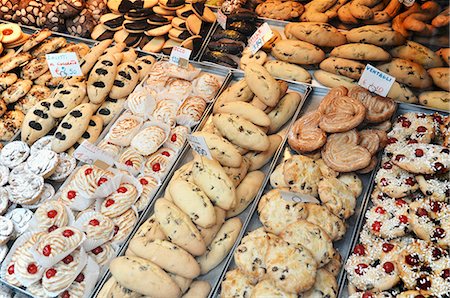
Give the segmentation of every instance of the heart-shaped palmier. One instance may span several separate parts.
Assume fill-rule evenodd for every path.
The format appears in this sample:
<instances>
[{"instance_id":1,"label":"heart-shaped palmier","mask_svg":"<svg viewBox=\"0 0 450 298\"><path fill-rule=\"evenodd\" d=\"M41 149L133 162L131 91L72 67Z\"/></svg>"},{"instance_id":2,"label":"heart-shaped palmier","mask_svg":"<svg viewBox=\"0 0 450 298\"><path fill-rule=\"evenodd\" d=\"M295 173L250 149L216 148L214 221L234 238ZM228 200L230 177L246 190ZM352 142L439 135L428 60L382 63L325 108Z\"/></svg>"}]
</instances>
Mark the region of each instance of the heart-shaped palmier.
<instances>
[{"instance_id":1,"label":"heart-shaped palmier","mask_svg":"<svg viewBox=\"0 0 450 298\"><path fill-rule=\"evenodd\" d=\"M321 115L319 111L314 111L308 113L304 115L294 123L288 134L288 141L290 146L295 150L299 152L310 152L316 150L320 148L325 144L326 140L326 134L319 126L320 119Z\"/></svg>"},{"instance_id":2,"label":"heart-shaped palmier","mask_svg":"<svg viewBox=\"0 0 450 298\"><path fill-rule=\"evenodd\" d=\"M348 96L361 101L367 110L366 117L366 121L373 123L377 123L385 121L390 119L396 109L396 104L392 99L376 95L372 93L366 89L362 87L357 86L349 90Z\"/></svg>"},{"instance_id":3,"label":"heart-shaped palmier","mask_svg":"<svg viewBox=\"0 0 450 298\"><path fill-rule=\"evenodd\" d=\"M365 118L366 113L366 109L363 104L359 100L346 96L339 96L330 101L330 106L325 109L325 113L323 113L319 124L320 128L329 133L345 132L354 128L361 124Z\"/></svg>"}]
</instances>

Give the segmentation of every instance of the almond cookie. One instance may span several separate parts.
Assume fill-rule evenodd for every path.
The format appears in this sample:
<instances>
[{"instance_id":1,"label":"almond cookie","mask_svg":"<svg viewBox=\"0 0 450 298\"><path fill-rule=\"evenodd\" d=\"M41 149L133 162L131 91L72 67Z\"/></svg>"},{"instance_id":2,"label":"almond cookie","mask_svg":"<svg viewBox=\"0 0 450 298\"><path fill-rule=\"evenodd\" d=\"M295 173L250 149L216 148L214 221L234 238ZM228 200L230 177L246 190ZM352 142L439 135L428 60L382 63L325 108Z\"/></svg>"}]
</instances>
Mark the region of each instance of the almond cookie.
<instances>
[{"instance_id":1,"label":"almond cookie","mask_svg":"<svg viewBox=\"0 0 450 298\"><path fill-rule=\"evenodd\" d=\"M127 183L122 183L118 189L112 194L105 198L101 205L100 212L109 217L116 217L120 215L129 209L137 199L137 191L135 187L131 184Z\"/></svg>"},{"instance_id":2,"label":"almond cookie","mask_svg":"<svg viewBox=\"0 0 450 298\"><path fill-rule=\"evenodd\" d=\"M56 201L47 201L42 204L35 212L35 217L38 223L37 228L42 231L50 232L60 227L68 226L69 219L67 211L64 204L60 202Z\"/></svg>"},{"instance_id":3,"label":"almond cookie","mask_svg":"<svg viewBox=\"0 0 450 298\"><path fill-rule=\"evenodd\" d=\"M379 190L393 198L400 198L404 197L413 192L419 189L419 186L415 179L414 175L396 166L391 162L387 161L382 164L382 169L379 170L375 178Z\"/></svg>"},{"instance_id":4,"label":"almond cookie","mask_svg":"<svg viewBox=\"0 0 450 298\"><path fill-rule=\"evenodd\" d=\"M37 47L32 50L31 53L34 57L44 56L47 54L54 52L60 48L65 46L67 43L66 39L62 37L55 37L53 38L47 39L44 41Z\"/></svg>"},{"instance_id":5,"label":"almond cookie","mask_svg":"<svg viewBox=\"0 0 450 298\"><path fill-rule=\"evenodd\" d=\"M284 179L289 188L289 190L293 192L311 195L317 197L318 193L318 184L321 178L320 171L315 161L305 156L299 155L295 155L290 158L286 160L283 167L283 171Z\"/></svg>"},{"instance_id":6,"label":"almond cookie","mask_svg":"<svg viewBox=\"0 0 450 298\"><path fill-rule=\"evenodd\" d=\"M409 172L419 174L440 174L448 172L450 165L449 156L450 152L448 148L438 145L414 143L400 147L396 147L391 151L393 155L392 162L399 167Z\"/></svg>"},{"instance_id":7,"label":"almond cookie","mask_svg":"<svg viewBox=\"0 0 450 298\"><path fill-rule=\"evenodd\" d=\"M113 54L109 54L102 56L94 66L89 76L87 83L87 93L91 102L97 104L102 103L106 98L108 94L113 86L115 77L117 72L118 63Z\"/></svg>"},{"instance_id":8,"label":"almond cookie","mask_svg":"<svg viewBox=\"0 0 450 298\"><path fill-rule=\"evenodd\" d=\"M222 282L221 287L221 294L225 297L251 297L253 289L253 285L251 280L248 276L237 269L226 272L225 278Z\"/></svg>"},{"instance_id":9,"label":"almond cookie","mask_svg":"<svg viewBox=\"0 0 450 298\"><path fill-rule=\"evenodd\" d=\"M336 178L325 178L318 183L319 196L322 203L334 214L342 218L348 219L354 212L356 204L356 198L351 190L347 186L347 185Z\"/></svg>"},{"instance_id":10,"label":"almond cookie","mask_svg":"<svg viewBox=\"0 0 450 298\"><path fill-rule=\"evenodd\" d=\"M306 203L303 208L305 209L304 211L307 215L305 219L310 222L319 226L328 234L330 238L334 241L338 240L342 238L346 231L346 227L344 221L332 213L325 207L317 204L311 203Z\"/></svg>"}]
</instances>

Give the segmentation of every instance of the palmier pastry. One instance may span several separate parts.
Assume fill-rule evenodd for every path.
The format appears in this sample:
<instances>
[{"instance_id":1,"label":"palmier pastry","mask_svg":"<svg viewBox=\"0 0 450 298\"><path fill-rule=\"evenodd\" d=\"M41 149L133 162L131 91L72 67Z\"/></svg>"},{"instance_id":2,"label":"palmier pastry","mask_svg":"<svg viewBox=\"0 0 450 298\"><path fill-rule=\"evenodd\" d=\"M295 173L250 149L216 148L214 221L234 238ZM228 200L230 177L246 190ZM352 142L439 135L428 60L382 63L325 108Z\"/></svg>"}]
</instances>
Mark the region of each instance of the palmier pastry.
<instances>
[{"instance_id":1,"label":"palmier pastry","mask_svg":"<svg viewBox=\"0 0 450 298\"><path fill-rule=\"evenodd\" d=\"M390 119L396 109L396 105L394 101L390 98L382 97L372 93L366 89L362 87L356 86L349 90L348 95L349 96L362 102L366 109L367 109L366 116L365 115L367 121L373 123L377 123L385 121Z\"/></svg>"},{"instance_id":2,"label":"palmier pastry","mask_svg":"<svg viewBox=\"0 0 450 298\"><path fill-rule=\"evenodd\" d=\"M354 128L358 126L365 118L366 110L363 104L359 100L346 96L342 96L338 97L335 97L320 118L319 127L328 133L332 133L345 132Z\"/></svg>"},{"instance_id":3,"label":"palmier pastry","mask_svg":"<svg viewBox=\"0 0 450 298\"><path fill-rule=\"evenodd\" d=\"M320 118L321 116L320 112L316 111L312 111L304 115L294 123L288 134L288 142L291 147L295 150L299 152L310 152L318 149L322 147L325 143L327 139L326 133L319 127Z\"/></svg>"}]
</instances>

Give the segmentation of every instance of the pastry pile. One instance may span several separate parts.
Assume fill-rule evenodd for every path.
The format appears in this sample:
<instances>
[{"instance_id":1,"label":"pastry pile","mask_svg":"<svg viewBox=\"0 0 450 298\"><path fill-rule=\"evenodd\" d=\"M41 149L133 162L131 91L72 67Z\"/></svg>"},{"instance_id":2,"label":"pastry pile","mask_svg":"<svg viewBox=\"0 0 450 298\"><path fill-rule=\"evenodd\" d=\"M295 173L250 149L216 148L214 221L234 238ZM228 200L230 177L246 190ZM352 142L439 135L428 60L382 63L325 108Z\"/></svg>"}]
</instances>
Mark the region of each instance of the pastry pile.
<instances>
[{"instance_id":1,"label":"pastry pile","mask_svg":"<svg viewBox=\"0 0 450 298\"><path fill-rule=\"evenodd\" d=\"M365 216L365 222L359 240L345 266L353 297L382 294L387 295L423 295L446 296L450 287L450 257L447 250L450 246L448 214L450 210L449 200L450 194L450 185L448 175L450 164L448 143L449 133L448 129L449 117L438 114L427 114L410 112L399 116L388 135L388 144L383 154L381 167L375 177L375 186L371 196L371 205Z\"/></svg>"}]
</instances>

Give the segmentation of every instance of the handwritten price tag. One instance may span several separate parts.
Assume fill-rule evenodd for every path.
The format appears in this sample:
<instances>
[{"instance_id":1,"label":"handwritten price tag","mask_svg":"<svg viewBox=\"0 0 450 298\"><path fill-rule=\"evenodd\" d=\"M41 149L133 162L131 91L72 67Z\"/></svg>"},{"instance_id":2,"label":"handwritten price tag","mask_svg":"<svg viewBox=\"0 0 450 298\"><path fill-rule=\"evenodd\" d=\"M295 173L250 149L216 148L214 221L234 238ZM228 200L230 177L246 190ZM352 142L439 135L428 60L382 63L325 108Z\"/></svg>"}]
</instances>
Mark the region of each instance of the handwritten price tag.
<instances>
[{"instance_id":1,"label":"handwritten price tag","mask_svg":"<svg viewBox=\"0 0 450 298\"><path fill-rule=\"evenodd\" d=\"M267 23L263 23L251 37L249 38L248 43L251 53L254 54L268 41L272 38L274 34L273 33L270 27Z\"/></svg>"},{"instance_id":2,"label":"handwritten price tag","mask_svg":"<svg viewBox=\"0 0 450 298\"><path fill-rule=\"evenodd\" d=\"M107 165L108 166L112 166L114 163L114 158L104 151L91 143L85 140L82 144L80 144L74 152L73 157L79 160L88 164L99 164L99 162Z\"/></svg>"},{"instance_id":3,"label":"handwritten price tag","mask_svg":"<svg viewBox=\"0 0 450 298\"><path fill-rule=\"evenodd\" d=\"M198 136L188 135L187 139L192 149L198 154L202 156L206 157L210 159L213 159L209 149L204 138L205 137Z\"/></svg>"},{"instance_id":4,"label":"handwritten price tag","mask_svg":"<svg viewBox=\"0 0 450 298\"><path fill-rule=\"evenodd\" d=\"M395 78L379 70L373 66L369 64L367 64L358 82L359 85L367 89L371 92L375 93L381 96L386 96L391 88L394 82L395 82Z\"/></svg>"},{"instance_id":5,"label":"handwritten price tag","mask_svg":"<svg viewBox=\"0 0 450 298\"><path fill-rule=\"evenodd\" d=\"M226 29L227 19L226 15L223 13L221 9L220 8L217 12L217 21L220 26L224 29Z\"/></svg>"},{"instance_id":6,"label":"handwritten price tag","mask_svg":"<svg viewBox=\"0 0 450 298\"><path fill-rule=\"evenodd\" d=\"M46 54L46 58L52 77L59 77L78 76L82 76L82 74L78 59L76 53L72 52L68 52L66 53Z\"/></svg>"},{"instance_id":7,"label":"handwritten price tag","mask_svg":"<svg viewBox=\"0 0 450 298\"><path fill-rule=\"evenodd\" d=\"M188 68L190 55L191 55L191 50L182 47L174 46L172 50L170 55L169 62L183 68Z\"/></svg>"}]
</instances>

